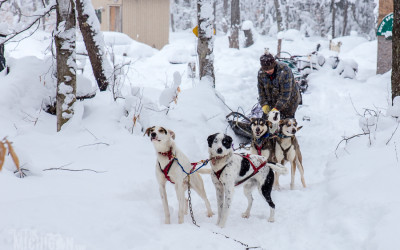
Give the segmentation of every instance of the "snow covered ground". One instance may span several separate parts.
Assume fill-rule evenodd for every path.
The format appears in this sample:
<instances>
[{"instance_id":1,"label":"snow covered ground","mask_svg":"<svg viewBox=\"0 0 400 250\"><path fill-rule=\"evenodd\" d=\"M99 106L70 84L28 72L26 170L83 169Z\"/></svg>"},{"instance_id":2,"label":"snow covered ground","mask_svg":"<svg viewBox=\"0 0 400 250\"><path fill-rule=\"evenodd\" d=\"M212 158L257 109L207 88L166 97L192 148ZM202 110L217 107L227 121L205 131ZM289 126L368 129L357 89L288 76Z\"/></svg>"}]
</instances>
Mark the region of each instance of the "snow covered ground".
<instances>
[{"instance_id":1,"label":"snow covered ground","mask_svg":"<svg viewBox=\"0 0 400 250\"><path fill-rule=\"evenodd\" d=\"M192 225L190 215L185 215L185 224L177 224L177 202L173 186L168 183L167 190L171 212L171 225L164 225L163 210L154 173L156 156L150 140L143 136L143 130L152 125L162 125L175 131L177 144L193 162L207 158L207 136L221 131L233 135L224 118L230 111L221 100L234 110L240 109L247 113L257 101L256 79L260 56L266 47L275 52L276 38L257 36L255 45L244 49L229 49L227 36L217 36L215 43L216 92L205 83L187 77L187 64L170 64L171 60L178 59L182 62L195 60L196 40L192 32L171 33L170 44L157 51L135 42L125 41L117 46L118 61L131 61L125 84L120 91L123 97L114 102L112 92L98 93L95 98L76 103L76 116L60 132L56 133L56 118L40 110L44 99L48 99L52 77L49 68L52 63L47 48L50 42L50 34L39 33L17 44L7 44L6 51L12 66L10 76L0 72L0 138L7 136L14 146L23 167L30 170L28 178L18 179L13 174L14 166L10 156L6 157L5 165L0 174L0 249L83 249L87 250L170 249L244 249L238 240L250 247L268 249L399 249L400 239L397 235L400 222L399 176L400 172L400 132L397 128L399 120L387 114L388 108L392 114L400 113L400 105L390 108L390 73L375 76L376 60L376 41L368 41L355 35L342 38L343 50L338 57L357 61L359 69L356 79L345 79L327 65L309 75L309 88L303 96L303 104L295 115L303 129L297 134L302 152L307 188L302 188L297 174L295 191L289 188L290 176L281 177L282 191L273 191L272 197L276 205L276 223L268 223L269 208L258 193L254 193L255 200L250 219L242 219L241 214L248 205L240 187L237 188L226 227L222 229L216 226L216 216L207 219L205 205L196 193L192 198L195 217L200 229ZM317 37L305 38L297 36L293 41L283 41L283 50L300 55L313 51L319 42L322 46L321 54L329 56L328 41ZM182 76L181 91L167 115L165 108L159 105L159 97L166 87L173 86L173 75L177 70ZM217 211L214 187L209 176L203 175L206 191L213 210ZM138 124L132 128L133 111L141 99L143 106ZM341 143L342 137L364 133L366 117L370 123L370 135L363 135ZM44 170L49 168L88 169L99 171L80 171ZM88 62L83 73L94 83ZM226 238L213 232L221 233L231 238Z\"/></svg>"}]
</instances>

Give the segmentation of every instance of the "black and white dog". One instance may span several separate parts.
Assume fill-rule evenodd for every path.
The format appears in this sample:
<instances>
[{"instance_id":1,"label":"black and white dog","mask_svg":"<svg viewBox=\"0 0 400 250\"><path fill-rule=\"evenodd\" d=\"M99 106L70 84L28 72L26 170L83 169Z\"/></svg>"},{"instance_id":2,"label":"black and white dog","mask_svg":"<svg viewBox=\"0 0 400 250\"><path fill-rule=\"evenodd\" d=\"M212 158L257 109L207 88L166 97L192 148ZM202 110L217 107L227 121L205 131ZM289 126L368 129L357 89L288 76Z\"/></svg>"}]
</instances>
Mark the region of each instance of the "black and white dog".
<instances>
[{"instance_id":1,"label":"black and white dog","mask_svg":"<svg viewBox=\"0 0 400 250\"><path fill-rule=\"evenodd\" d=\"M245 155L233 153L232 146L232 138L226 134L216 133L208 137L208 148L212 171L211 176L216 189L216 193L218 206L218 216L217 225L224 227L226 223L233 196L235 186L244 183L244 193L248 200L248 206L246 210L242 215L243 218L249 218L253 200L252 194L252 190L256 187L268 203L270 207L270 216L268 222L274 222L274 213L275 205L271 198L271 191L274 181L274 174L273 170L282 174L287 173L287 169L280 164L269 163L265 157L256 155Z\"/></svg>"}]
</instances>

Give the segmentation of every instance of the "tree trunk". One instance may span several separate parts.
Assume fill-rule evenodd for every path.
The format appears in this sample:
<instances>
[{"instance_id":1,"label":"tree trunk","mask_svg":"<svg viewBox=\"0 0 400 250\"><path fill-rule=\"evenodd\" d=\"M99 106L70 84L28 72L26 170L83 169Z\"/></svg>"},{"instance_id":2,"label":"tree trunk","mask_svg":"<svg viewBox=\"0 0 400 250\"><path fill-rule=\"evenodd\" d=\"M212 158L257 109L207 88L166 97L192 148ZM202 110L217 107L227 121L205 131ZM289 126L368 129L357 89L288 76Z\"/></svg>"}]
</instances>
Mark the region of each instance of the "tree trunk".
<instances>
[{"instance_id":1,"label":"tree trunk","mask_svg":"<svg viewBox=\"0 0 400 250\"><path fill-rule=\"evenodd\" d=\"M5 53L5 51L4 44L0 44L0 72L4 70L6 67ZM6 37L5 33L4 35L0 33L0 38L5 37Z\"/></svg>"},{"instance_id":2,"label":"tree trunk","mask_svg":"<svg viewBox=\"0 0 400 250\"><path fill-rule=\"evenodd\" d=\"M245 43L244 47L246 48L249 47L254 44L254 41L252 31L253 30L249 29L247 30L243 30L245 37Z\"/></svg>"},{"instance_id":3,"label":"tree trunk","mask_svg":"<svg viewBox=\"0 0 400 250\"><path fill-rule=\"evenodd\" d=\"M283 22L282 18L282 14L280 8L280 1L278 0L274 0L274 2L276 13L277 24L278 32L280 32L284 30Z\"/></svg>"},{"instance_id":4,"label":"tree trunk","mask_svg":"<svg viewBox=\"0 0 400 250\"><path fill-rule=\"evenodd\" d=\"M240 16L240 5L239 0L232 0L231 5L231 35L229 38L229 48L234 48L239 49L239 36Z\"/></svg>"},{"instance_id":5,"label":"tree trunk","mask_svg":"<svg viewBox=\"0 0 400 250\"><path fill-rule=\"evenodd\" d=\"M262 35L266 35L267 31L265 26L266 24L266 16L267 18L266 11L266 0L261 0L261 8L260 12L261 16L260 19L261 19L259 24L259 28L261 28L261 33Z\"/></svg>"},{"instance_id":6,"label":"tree trunk","mask_svg":"<svg viewBox=\"0 0 400 250\"><path fill-rule=\"evenodd\" d=\"M344 12L343 29L342 36L345 36L346 35L346 31L348 20L348 0L344 0Z\"/></svg>"},{"instance_id":7,"label":"tree trunk","mask_svg":"<svg viewBox=\"0 0 400 250\"><path fill-rule=\"evenodd\" d=\"M225 34L228 32L229 23L228 22L229 19L225 18L228 17L229 4L228 0L223 0L223 18L224 22L222 22L222 29Z\"/></svg>"},{"instance_id":8,"label":"tree trunk","mask_svg":"<svg viewBox=\"0 0 400 250\"><path fill-rule=\"evenodd\" d=\"M392 46L392 73L391 77L392 97L392 101L396 96L400 96L400 1L395 0L394 3L394 12L393 10L394 16L393 23Z\"/></svg>"},{"instance_id":9,"label":"tree trunk","mask_svg":"<svg viewBox=\"0 0 400 250\"><path fill-rule=\"evenodd\" d=\"M335 4L335 0L331 0L331 4L332 18L332 39L336 38L335 37L335 17L336 13Z\"/></svg>"},{"instance_id":10,"label":"tree trunk","mask_svg":"<svg viewBox=\"0 0 400 250\"><path fill-rule=\"evenodd\" d=\"M86 49L88 53L91 64L92 65L93 73L100 91L105 91L109 84L109 76L111 69L107 59L104 40L103 36L100 30L100 25L99 21L96 16L93 6L90 0L76 0L76 6L78 17L79 26L82 34Z\"/></svg>"},{"instance_id":11,"label":"tree trunk","mask_svg":"<svg viewBox=\"0 0 400 250\"><path fill-rule=\"evenodd\" d=\"M209 77L212 84L215 89L214 63L213 46L213 21L214 17L207 11L212 10L213 4L213 0L198 0L197 2L198 32L198 45L197 50L199 57L199 76L201 80L204 77Z\"/></svg>"},{"instance_id":12,"label":"tree trunk","mask_svg":"<svg viewBox=\"0 0 400 250\"><path fill-rule=\"evenodd\" d=\"M60 131L62 127L74 114L74 104L76 100L76 63L75 56L76 38L75 31L76 33L75 5L74 0L57 0L57 6L56 10L57 14L57 25L55 35L57 70L57 86L56 101L57 127L57 131Z\"/></svg>"}]
</instances>

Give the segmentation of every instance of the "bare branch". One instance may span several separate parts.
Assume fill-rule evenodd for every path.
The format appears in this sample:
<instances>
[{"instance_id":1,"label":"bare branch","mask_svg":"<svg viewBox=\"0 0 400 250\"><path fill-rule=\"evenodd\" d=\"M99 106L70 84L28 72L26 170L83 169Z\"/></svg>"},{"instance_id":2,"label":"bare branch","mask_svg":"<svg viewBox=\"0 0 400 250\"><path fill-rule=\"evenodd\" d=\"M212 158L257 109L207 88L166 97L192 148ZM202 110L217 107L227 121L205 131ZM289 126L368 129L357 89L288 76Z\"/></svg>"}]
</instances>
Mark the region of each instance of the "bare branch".
<instances>
[{"instance_id":1,"label":"bare branch","mask_svg":"<svg viewBox=\"0 0 400 250\"><path fill-rule=\"evenodd\" d=\"M350 140L356 137L359 137L364 135L368 135L371 133L367 132L365 132L361 134L358 134L348 137L343 136L343 138L338 144L335 150L335 154L338 159L338 156L336 152L337 152L337 150L342 142L345 141L346 143Z\"/></svg>"},{"instance_id":2,"label":"bare branch","mask_svg":"<svg viewBox=\"0 0 400 250\"><path fill-rule=\"evenodd\" d=\"M1 8L3 4L9 1L10 0L0 0L0 8Z\"/></svg>"},{"instance_id":3,"label":"bare branch","mask_svg":"<svg viewBox=\"0 0 400 250\"><path fill-rule=\"evenodd\" d=\"M391 140L396 132L400 124L400 122L398 122L396 128L389 139L386 143L387 146L388 144Z\"/></svg>"},{"instance_id":4,"label":"bare branch","mask_svg":"<svg viewBox=\"0 0 400 250\"><path fill-rule=\"evenodd\" d=\"M88 171L89 171L97 173L104 173L108 171L98 171L91 169L67 169L60 167L57 168L53 168L43 169L43 171L59 170L69 171L73 172Z\"/></svg>"},{"instance_id":5,"label":"bare branch","mask_svg":"<svg viewBox=\"0 0 400 250\"><path fill-rule=\"evenodd\" d=\"M89 146L102 145L110 146L110 144L101 142L97 143L96 143L84 145L77 147L80 148Z\"/></svg>"},{"instance_id":6,"label":"bare branch","mask_svg":"<svg viewBox=\"0 0 400 250\"><path fill-rule=\"evenodd\" d=\"M38 15L36 19L33 22L23 29L19 31L17 31L11 34L8 34L6 39L4 39L1 43L0 41L0 45L4 44L18 35L28 30L32 27L37 23L41 21L39 20L46 15L48 14L55 9L56 9L56 5L52 5L47 11L41 15Z\"/></svg>"},{"instance_id":7,"label":"bare branch","mask_svg":"<svg viewBox=\"0 0 400 250\"><path fill-rule=\"evenodd\" d=\"M107 171L98 171L90 169L67 169L63 167L73 164L71 163L73 162L66 164L60 167L54 168L43 169L43 171L60 170L76 172L81 171L89 171L97 173L104 173Z\"/></svg>"}]
</instances>

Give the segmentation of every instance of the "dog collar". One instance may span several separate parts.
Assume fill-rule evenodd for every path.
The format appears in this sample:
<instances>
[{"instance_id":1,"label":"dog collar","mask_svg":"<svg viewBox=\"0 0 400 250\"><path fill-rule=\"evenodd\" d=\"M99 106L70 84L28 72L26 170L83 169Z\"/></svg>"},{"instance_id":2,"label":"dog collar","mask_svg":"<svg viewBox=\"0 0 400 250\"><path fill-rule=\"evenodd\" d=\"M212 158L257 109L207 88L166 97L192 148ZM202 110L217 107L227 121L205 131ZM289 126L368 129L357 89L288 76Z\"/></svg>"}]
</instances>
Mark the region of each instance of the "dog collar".
<instances>
[{"instance_id":1,"label":"dog collar","mask_svg":"<svg viewBox=\"0 0 400 250\"><path fill-rule=\"evenodd\" d=\"M172 152L172 146L169 151L165 152L160 152L158 153L164 156L167 156L169 160L173 159L174 157L173 153Z\"/></svg>"},{"instance_id":2,"label":"dog collar","mask_svg":"<svg viewBox=\"0 0 400 250\"><path fill-rule=\"evenodd\" d=\"M222 156L216 156L212 158L210 158L211 161L213 165L217 162L215 161L222 159L226 157L226 155Z\"/></svg>"}]
</instances>

